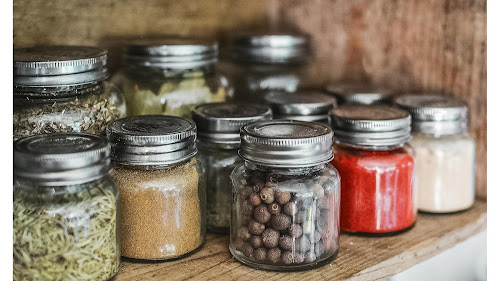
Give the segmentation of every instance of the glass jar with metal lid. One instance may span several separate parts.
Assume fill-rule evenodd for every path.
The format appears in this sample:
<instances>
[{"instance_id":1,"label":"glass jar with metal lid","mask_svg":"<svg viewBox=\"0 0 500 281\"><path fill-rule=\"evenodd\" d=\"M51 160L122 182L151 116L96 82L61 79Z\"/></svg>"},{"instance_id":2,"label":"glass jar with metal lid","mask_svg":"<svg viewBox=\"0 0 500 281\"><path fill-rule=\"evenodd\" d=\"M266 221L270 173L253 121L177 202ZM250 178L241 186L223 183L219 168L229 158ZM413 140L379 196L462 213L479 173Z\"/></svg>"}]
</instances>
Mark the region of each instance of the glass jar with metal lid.
<instances>
[{"instance_id":1,"label":"glass jar with metal lid","mask_svg":"<svg viewBox=\"0 0 500 281\"><path fill-rule=\"evenodd\" d=\"M197 149L195 144L196 136L196 126L193 121L174 116L148 115L123 118L114 122L108 126L107 133L111 146L111 156L114 167L112 176L120 193L119 203L120 211L120 244L123 257L150 260L166 260L185 256L198 249L203 243L205 234L206 192L204 171L196 157Z\"/></svg>"},{"instance_id":2,"label":"glass jar with metal lid","mask_svg":"<svg viewBox=\"0 0 500 281\"><path fill-rule=\"evenodd\" d=\"M341 83L333 83L325 86L325 91L329 94L334 96L337 100L339 105L352 104L363 104L368 105L372 104L383 105L391 105L394 92L386 88L369 84Z\"/></svg>"},{"instance_id":3,"label":"glass jar with metal lid","mask_svg":"<svg viewBox=\"0 0 500 281\"><path fill-rule=\"evenodd\" d=\"M168 38L148 38L132 40L126 43L122 70L113 77L113 81L123 90L127 103L127 116L159 114L178 116L190 119L192 110L197 104L213 102L224 102L228 96L227 80L216 72L215 68L218 57L218 43L211 41L189 38L166 37Z\"/></svg>"},{"instance_id":4,"label":"glass jar with metal lid","mask_svg":"<svg viewBox=\"0 0 500 281\"><path fill-rule=\"evenodd\" d=\"M291 93L272 91L265 94L264 99L266 103L270 106L273 112L273 118L277 119L298 120L303 121L318 122L330 125L330 118L329 113L337 104L335 98L327 95L319 91L311 90L300 90L297 92Z\"/></svg>"},{"instance_id":5,"label":"glass jar with metal lid","mask_svg":"<svg viewBox=\"0 0 500 281\"><path fill-rule=\"evenodd\" d=\"M474 174L475 146L474 141L468 133L468 108L466 103L455 98L435 95L408 95L395 99L395 104L400 107L409 111L412 116L412 138L409 142L415 150L416 156L415 166L416 170L415 186L417 190L418 206L419 210L436 213L446 213L460 211L471 207L474 202Z\"/></svg>"},{"instance_id":6,"label":"glass jar with metal lid","mask_svg":"<svg viewBox=\"0 0 500 281\"><path fill-rule=\"evenodd\" d=\"M342 230L353 232L378 233L389 233L406 229L413 225L416 217L416 208L413 184L414 166L413 150L406 143L410 137L411 116L406 111L386 106L348 105L332 110L332 126L335 132L334 151L335 157L332 163L338 170L342 179L341 190L341 212L340 225Z\"/></svg>"},{"instance_id":7,"label":"glass jar with metal lid","mask_svg":"<svg viewBox=\"0 0 500 281\"><path fill-rule=\"evenodd\" d=\"M125 116L126 111L124 99L120 91L105 80L108 76L106 64L107 60L107 51L96 47L72 46L43 46L39 47L23 48L14 49L14 87L13 140L32 135L59 132L81 132L104 135L106 126L112 121Z\"/></svg>"},{"instance_id":8,"label":"glass jar with metal lid","mask_svg":"<svg viewBox=\"0 0 500 281\"><path fill-rule=\"evenodd\" d=\"M207 227L209 231L223 233L228 233L230 224L231 214L231 186L230 176L232 171L236 165L242 162L237 152L240 146L240 127L246 124L261 120L269 120L273 117L271 111L267 106L254 104L232 103L212 103L197 106L193 112L193 118L197 125L198 131L198 137L197 146L199 150L199 157L205 169L207 176Z\"/></svg>"},{"instance_id":9,"label":"glass jar with metal lid","mask_svg":"<svg viewBox=\"0 0 500 281\"><path fill-rule=\"evenodd\" d=\"M120 258L117 230L118 209L117 204L118 194L108 175L110 168L110 148L105 138L89 134L71 133L53 133L33 136L21 139L14 144L13 250L13 266L14 280L109 280L118 273Z\"/></svg>"},{"instance_id":10,"label":"glass jar with metal lid","mask_svg":"<svg viewBox=\"0 0 500 281\"><path fill-rule=\"evenodd\" d=\"M224 57L223 63L221 67L234 90L235 100L240 101L255 102L256 97L270 90L280 90L288 92L294 92L300 87L308 86L307 71L311 55L309 37L301 34L288 33L260 34L246 34L233 36L229 41L226 51L223 53Z\"/></svg>"},{"instance_id":11,"label":"glass jar with metal lid","mask_svg":"<svg viewBox=\"0 0 500 281\"><path fill-rule=\"evenodd\" d=\"M239 153L245 162L238 165L232 173L233 193L230 244L230 251L235 258L247 265L261 269L286 271L308 269L314 268L331 261L337 255L339 247L339 226L340 180L338 172L329 162L333 159L332 146L332 131L329 126L318 123L289 120L257 121L241 128L241 146Z\"/></svg>"}]
</instances>

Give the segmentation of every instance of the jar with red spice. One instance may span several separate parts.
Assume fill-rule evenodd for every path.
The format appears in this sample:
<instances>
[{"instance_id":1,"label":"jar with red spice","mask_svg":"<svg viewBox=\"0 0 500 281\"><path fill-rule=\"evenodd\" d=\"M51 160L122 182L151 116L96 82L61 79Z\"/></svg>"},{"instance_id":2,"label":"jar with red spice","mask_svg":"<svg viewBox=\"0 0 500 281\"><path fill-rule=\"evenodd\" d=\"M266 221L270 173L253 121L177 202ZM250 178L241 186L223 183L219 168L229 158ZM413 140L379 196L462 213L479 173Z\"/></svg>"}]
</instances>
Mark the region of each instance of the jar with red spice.
<instances>
[{"instance_id":1,"label":"jar with red spice","mask_svg":"<svg viewBox=\"0 0 500 281\"><path fill-rule=\"evenodd\" d=\"M363 105L340 106L332 111L332 124L335 133L334 148L335 157L331 163L338 169L341 179L341 208L340 221L341 229L350 232L377 233L389 233L403 230L410 227L414 224L417 212L413 187L414 167L414 157L412 148L405 143L410 139L411 123L410 113L400 109L385 106Z\"/></svg>"},{"instance_id":2,"label":"jar with red spice","mask_svg":"<svg viewBox=\"0 0 500 281\"><path fill-rule=\"evenodd\" d=\"M247 265L261 269L285 271L309 269L317 267L329 262L337 255L339 247L339 226L340 180L337 170L329 163L333 157L332 146L333 135L330 126L318 123L288 120L275 120L273 121L260 121L243 126L241 130L241 143L239 154L245 161L234 168L231 177L233 186L232 195L232 219L230 227L230 251L236 259Z\"/></svg>"}]
</instances>

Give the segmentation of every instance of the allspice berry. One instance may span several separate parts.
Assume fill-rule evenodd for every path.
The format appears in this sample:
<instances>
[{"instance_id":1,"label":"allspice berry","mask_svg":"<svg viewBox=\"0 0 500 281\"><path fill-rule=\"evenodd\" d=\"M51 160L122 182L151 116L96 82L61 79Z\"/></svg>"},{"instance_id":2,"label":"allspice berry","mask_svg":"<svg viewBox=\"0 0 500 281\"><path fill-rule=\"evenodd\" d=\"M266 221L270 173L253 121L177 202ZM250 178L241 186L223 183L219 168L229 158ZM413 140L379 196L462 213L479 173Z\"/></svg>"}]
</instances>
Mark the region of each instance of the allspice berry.
<instances>
[{"instance_id":1,"label":"allspice berry","mask_svg":"<svg viewBox=\"0 0 500 281\"><path fill-rule=\"evenodd\" d=\"M271 188L265 187L267 188L263 188L260 192L260 196L262 200L263 201L268 204L272 203L274 200L274 192L272 188Z\"/></svg>"},{"instance_id":2,"label":"allspice berry","mask_svg":"<svg viewBox=\"0 0 500 281\"><path fill-rule=\"evenodd\" d=\"M264 224L258 222L254 220L251 220L249 223L248 228L250 233L254 235L261 235L265 228Z\"/></svg>"},{"instance_id":3,"label":"allspice berry","mask_svg":"<svg viewBox=\"0 0 500 281\"><path fill-rule=\"evenodd\" d=\"M304 254L300 253L295 253L294 258L294 263L303 263L305 259L305 258Z\"/></svg>"},{"instance_id":4,"label":"allspice berry","mask_svg":"<svg viewBox=\"0 0 500 281\"><path fill-rule=\"evenodd\" d=\"M278 246L280 235L279 231L276 230L271 228L265 229L262 235L262 241L264 245L268 248L273 248Z\"/></svg>"},{"instance_id":5,"label":"allspice berry","mask_svg":"<svg viewBox=\"0 0 500 281\"><path fill-rule=\"evenodd\" d=\"M273 249L269 249L267 253L267 260L271 262L272 263L276 263L280 261L281 255L281 250L278 248L271 248Z\"/></svg>"},{"instance_id":6,"label":"allspice berry","mask_svg":"<svg viewBox=\"0 0 500 281\"><path fill-rule=\"evenodd\" d=\"M317 257L319 257L325 253L326 249L323 243L321 242L319 242L315 244L315 253Z\"/></svg>"},{"instance_id":7,"label":"allspice berry","mask_svg":"<svg viewBox=\"0 0 500 281\"><path fill-rule=\"evenodd\" d=\"M264 204L260 204L262 205L256 206L254 212L254 219L260 223L264 223L268 222L271 218L271 214L268 210L266 205Z\"/></svg>"},{"instance_id":8,"label":"allspice berry","mask_svg":"<svg viewBox=\"0 0 500 281\"><path fill-rule=\"evenodd\" d=\"M243 240L244 241L248 241L250 239L251 235L248 228L244 226L243 226L239 228L237 233L237 237Z\"/></svg>"},{"instance_id":9,"label":"allspice berry","mask_svg":"<svg viewBox=\"0 0 500 281\"><path fill-rule=\"evenodd\" d=\"M310 241L314 243L318 243L321 238L321 234L316 230L313 230L315 231L311 233L310 237Z\"/></svg>"},{"instance_id":10,"label":"allspice berry","mask_svg":"<svg viewBox=\"0 0 500 281\"><path fill-rule=\"evenodd\" d=\"M295 250L303 253L309 251L311 248L311 243L309 239L303 236L295 240Z\"/></svg>"},{"instance_id":11,"label":"allspice berry","mask_svg":"<svg viewBox=\"0 0 500 281\"><path fill-rule=\"evenodd\" d=\"M290 251L286 251L282 253L281 259L283 263L288 264L294 263L293 262L294 254Z\"/></svg>"},{"instance_id":12,"label":"allspice berry","mask_svg":"<svg viewBox=\"0 0 500 281\"><path fill-rule=\"evenodd\" d=\"M292 249L294 244L294 240L291 236L287 235L282 235L280 238L279 242L279 246L284 250L290 250Z\"/></svg>"},{"instance_id":13,"label":"allspice berry","mask_svg":"<svg viewBox=\"0 0 500 281\"><path fill-rule=\"evenodd\" d=\"M314 196L318 198L323 198L325 195L324 190L322 186L318 184L314 184L313 189Z\"/></svg>"},{"instance_id":14,"label":"allspice berry","mask_svg":"<svg viewBox=\"0 0 500 281\"><path fill-rule=\"evenodd\" d=\"M259 248L263 246L263 244L262 237L260 236L252 236L250 239L250 244L251 244L253 248Z\"/></svg>"},{"instance_id":15,"label":"allspice berry","mask_svg":"<svg viewBox=\"0 0 500 281\"><path fill-rule=\"evenodd\" d=\"M288 232L291 237L295 238L299 238L302 234L302 227L298 224L291 224L288 229Z\"/></svg>"},{"instance_id":16,"label":"allspice berry","mask_svg":"<svg viewBox=\"0 0 500 281\"><path fill-rule=\"evenodd\" d=\"M260 194L254 192L249 195L248 200L251 205L256 206L260 205L262 201L260 197Z\"/></svg>"},{"instance_id":17,"label":"allspice berry","mask_svg":"<svg viewBox=\"0 0 500 281\"><path fill-rule=\"evenodd\" d=\"M255 189L253 189L257 191L255 192L259 192L262 188L263 189L265 185L265 182L259 181L261 182L257 182L255 185Z\"/></svg>"},{"instance_id":18,"label":"allspice berry","mask_svg":"<svg viewBox=\"0 0 500 281\"><path fill-rule=\"evenodd\" d=\"M317 204L320 209L328 209L328 200L325 196L325 198L321 198L319 199Z\"/></svg>"},{"instance_id":19,"label":"allspice berry","mask_svg":"<svg viewBox=\"0 0 500 281\"><path fill-rule=\"evenodd\" d=\"M280 204L282 205L285 204L290 201L291 197L291 193L289 192L283 191L279 191L277 192L276 193L276 201Z\"/></svg>"},{"instance_id":20,"label":"allspice berry","mask_svg":"<svg viewBox=\"0 0 500 281\"><path fill-rule=\"evenodd\" d=\"M242 253L246 256L250 258L254 258L253 257L254 248L250 245L251 244L245 243L242 250Z\"/></svg>"},{"instance_id":21,"label":"allspice berry","mask_svg":"<svg viewBox=\"0 0 500 281\"><path fill-rule=\"evenodd\" d=\"M288 216L282 213L280 213L278 214L273 216L271 220L272 226L277 230L284 230L288 228L290 226L291 222L291 218Z\"/></svg>"},{"instance_id":22,"label":"allspice berry","mask_svg":"<svg viewBox=\"0 0 500 281\"><path fill-rule=\"evenodd\" d=\"M266 249L261 247L262 248L259 248L255 249L254 254L253 252L254 258L258 261L262 261L266 260L267 254L267 253Z\"/></svg>"},{"instance_id":23,"label":"allspice berry","mask_svg":"<svg viewBox=\"0 0 500 281\"><path fill-rule=\"evenodd\" d=\"M281 205L276 202L274 202L269 205L268 204L268 208L269 212L273 215L277 215L276 214L280 213L281 209Z\"/></svg>"},{"instance_id":24,"label":"allspice berry","mask_svg":"<svg viewBox=\"0 0 500 281\"><path fill-rule=\"evenodd\" d=\"M295 203L293 202L289 202L285 204L283 210L284 208L284 213L290 216L294 216L298 211L298 209Z\"/></svg>"},{"instance_id":25,"label":"allspice berry","mask_svg":"<svg viewBox=\"0 0 500 281\"><path fill-rule=\"evenodd\" d=\"M240 195L241 200L246 200L248 197L252 192L253 191L252 187L248 186L244 186L240 191L239 193Z\"/></svg>"},{"instance_id":26,"label":"allspice berry","mask_svg":"<svg viewBox=\"0 0 500 281\"><path fill-rule=\"evenodd\" d=\"M253 212L254 208L254 206L252 206L248 200L244 200L241 204L241 214L245 215L249 215Z\"/></svg>"},{"instance_id":27,"label":"allspice berry","mask_svg":"<svg viewBox=\"0 0 500 281\"><path fill-rule=\"evenodd\" d=\"M236 238L233 244L234 244L234 248L239 251L242 251L243 247L245 243L241 238Z\"/></svg>"},{"instance_id":28,"label":"allspice berry","mask_svg":"<svg viewBox=\"0 0 500 281\"><path fill-rule=\"evenodd\" d=\"M313 251L309 251L305 253L304 257L304 261L307 263L311 263L315 261L316 260L316 256L314 252Z\"/></svg>"}]
</instances>

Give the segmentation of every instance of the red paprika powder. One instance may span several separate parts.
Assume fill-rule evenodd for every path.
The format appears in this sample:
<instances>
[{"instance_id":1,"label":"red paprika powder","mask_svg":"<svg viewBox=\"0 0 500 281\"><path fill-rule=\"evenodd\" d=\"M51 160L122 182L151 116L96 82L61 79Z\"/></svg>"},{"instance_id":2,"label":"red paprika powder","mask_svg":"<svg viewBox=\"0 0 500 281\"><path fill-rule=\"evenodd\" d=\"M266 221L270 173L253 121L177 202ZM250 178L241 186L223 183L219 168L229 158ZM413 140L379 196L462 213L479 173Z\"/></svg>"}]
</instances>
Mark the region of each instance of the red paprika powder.
<instances>
[{"instance_id":1,"label":"red paprika powder","mask_svg":"<svg viewBox=\"0 0 500 281\"><path fill-rule=\"evenodd\" d=\"M387 233L406 229L414 223L416 216L416 207L414 202L413 181L414 162L412 149L404 143L409 139L411 120L409 114L405 111L394 108L382 106L344 106L333 110L332 121L335 135L334 156L332 163L337 169L341 178L340 228L350 232Z\"/></svg>"}]
</instances>

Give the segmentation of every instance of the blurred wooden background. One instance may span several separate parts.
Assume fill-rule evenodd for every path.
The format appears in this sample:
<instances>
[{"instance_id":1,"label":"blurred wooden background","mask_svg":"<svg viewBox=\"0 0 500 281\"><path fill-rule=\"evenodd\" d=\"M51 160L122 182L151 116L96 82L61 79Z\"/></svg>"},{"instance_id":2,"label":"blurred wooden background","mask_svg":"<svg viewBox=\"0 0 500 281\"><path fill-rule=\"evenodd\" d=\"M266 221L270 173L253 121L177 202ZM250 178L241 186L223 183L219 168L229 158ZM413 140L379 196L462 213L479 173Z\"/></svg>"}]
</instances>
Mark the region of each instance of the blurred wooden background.
<instances>
[{"instance_id":1,"label":"blurred wooden background","mask_svg":"<svg viewBox=\"0 0 500 281\"><path fill-rule=\"evenodd\" d=\"M136 35L173 34L205 36L220 38L233 31L260 28L278 29L284 26L296 28L311 35L314 43L316 63L310 69L311 79L320 84L327 81L343 79L383 83L402 91L414 91L437 92L456 95L469 103L471 111L471 132L477 143L476 158L476 186L479 197L486 197L486 98L486 0L313 0L309 1L289 0L232 0L177 1L169 0L43 0L14 0L14 46L27 46L39 44L70 44L99 45L110 49L111 69L115 69L119 61L119 40L124 36Z\"/></svg>"}]
</instances>

